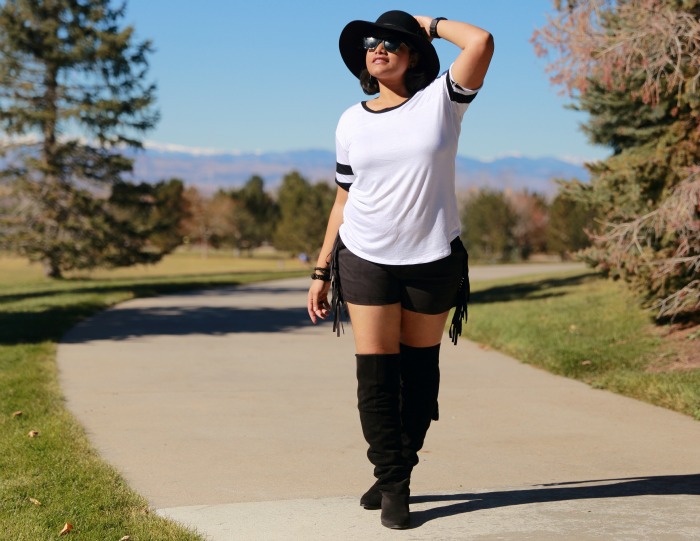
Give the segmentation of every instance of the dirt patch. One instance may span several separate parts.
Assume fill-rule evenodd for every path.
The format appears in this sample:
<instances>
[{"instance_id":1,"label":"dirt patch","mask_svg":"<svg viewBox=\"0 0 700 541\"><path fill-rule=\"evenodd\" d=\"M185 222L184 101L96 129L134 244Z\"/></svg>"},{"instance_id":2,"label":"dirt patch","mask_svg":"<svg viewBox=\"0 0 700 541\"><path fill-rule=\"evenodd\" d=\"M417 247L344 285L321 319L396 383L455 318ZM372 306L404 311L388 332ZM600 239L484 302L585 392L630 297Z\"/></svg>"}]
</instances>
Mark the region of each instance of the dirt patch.
<instances>
[{"instance_id":1,"label":"dirt patch","mask_svg":"<svg viewBox=\"0 0 700 541\"><path fill-rule=\"evenodd\" d=\"M661 355L650 363L647 369L648 372L667 372L700 369L700 324L677 324L664 327L657 330L662 342Z\"/></svg>"}]
</instances>

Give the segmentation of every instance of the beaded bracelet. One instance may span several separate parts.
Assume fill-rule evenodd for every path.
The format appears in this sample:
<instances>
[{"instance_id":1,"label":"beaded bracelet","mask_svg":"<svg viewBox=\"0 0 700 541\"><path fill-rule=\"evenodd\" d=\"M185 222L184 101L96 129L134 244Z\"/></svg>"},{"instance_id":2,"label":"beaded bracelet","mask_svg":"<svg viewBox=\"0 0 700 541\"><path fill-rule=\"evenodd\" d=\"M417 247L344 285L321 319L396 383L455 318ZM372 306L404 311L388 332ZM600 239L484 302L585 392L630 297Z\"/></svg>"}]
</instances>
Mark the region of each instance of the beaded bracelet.
<instances>
[{"instance_id":1,"label":"beaded bracelet","mask_svg":"<svg viewBox=\"0 0 700 541\"><path fill-rule=\"evenodd\" d=\"M327 267L314 267L315 272L310 275L313 280L322 280L325 282L331 282L330 273L330 269Z\"/></svg>"}]
</instances>

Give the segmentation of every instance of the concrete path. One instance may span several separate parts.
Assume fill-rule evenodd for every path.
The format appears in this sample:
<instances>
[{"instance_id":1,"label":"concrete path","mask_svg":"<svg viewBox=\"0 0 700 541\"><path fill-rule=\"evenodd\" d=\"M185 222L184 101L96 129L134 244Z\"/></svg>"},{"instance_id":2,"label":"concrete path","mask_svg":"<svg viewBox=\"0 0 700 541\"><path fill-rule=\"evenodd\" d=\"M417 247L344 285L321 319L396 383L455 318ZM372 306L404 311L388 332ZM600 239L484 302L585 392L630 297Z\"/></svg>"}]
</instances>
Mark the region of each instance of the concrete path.
<instances>
[{"instance_id":1,"label":"concrete path","mask_svg":"<svg viewBox=\"0 0 700 541\"><path fill-rule=\"evenodd\" d=\"M264 540L468 539L473 540L700 540L700 424L686 417L552 375L461 339L455 348L446 338L442 347L441 420L432 426L412 483L412 529L400 532L383 529L377 512L360 509L357 499L372 481L356 411L352 330L337 339L326 322L314 328L305 315L306 278L131 301L102 313L72 329L58 349L59 376L70 409L84 425L94 445L161 514L190 525L213 541ZM474 267L472 278L495 277L503 269ZM540 269L529 266L507 272L529 273Z\"/></svg>"}]
</instances>

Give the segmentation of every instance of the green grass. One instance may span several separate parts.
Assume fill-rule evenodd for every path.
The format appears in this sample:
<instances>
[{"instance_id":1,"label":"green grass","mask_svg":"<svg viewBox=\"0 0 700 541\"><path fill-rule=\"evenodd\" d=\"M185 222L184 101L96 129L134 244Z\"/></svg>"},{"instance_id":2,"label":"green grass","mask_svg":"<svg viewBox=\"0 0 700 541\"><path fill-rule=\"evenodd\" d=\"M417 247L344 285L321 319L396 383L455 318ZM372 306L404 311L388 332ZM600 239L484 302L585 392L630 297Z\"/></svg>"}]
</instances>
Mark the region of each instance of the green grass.
<instances>
[{"instance_id":1,"label":"green grass","mask_svg":"<svg viewBox=\"0 0 700 541\"><path fill-rule=\"evenodd\" d=\"M221 256L204 260L194 254L176 254L154 268L99 272L91 277L72 277L61 282L44 279L39 268L14 258L0 258L0 539L35 541L55 539L66 521L74 525L70 538L107 541L130 535L132 541L173 540L202 540L197 534L151 513L146 501L130 489L120 475L98 457L90 445L82 428L67 411L58 385L55 360L56 342L77 322L115 303L137 297L210 286L238 284L300 274L303 266L292 260L241 260ZM36 438L27 437L31 429L40 432ZM38 500L42 505L33 504L30 498ZM14 411L21 411L23 415L13 416Z\"/></svg>"},{"instance_id":2,"label":"green grass","mask_svg":"<svg viewBox=\"0 0 700 541\"><path fill-rule=\"evenodd\" d=\"M583 381L594 387L613 391L687 414L700 420L700 369L669 371L649 370L659 357L673 355L653 325L649 313L640 308L634 297L623 285L585 273L569 273L552 276L540 276L506 281L477 283L473 285L469 320L465 333L468 338L507 353L522 361L558 374Z\"/></svg>"}]
</instances>

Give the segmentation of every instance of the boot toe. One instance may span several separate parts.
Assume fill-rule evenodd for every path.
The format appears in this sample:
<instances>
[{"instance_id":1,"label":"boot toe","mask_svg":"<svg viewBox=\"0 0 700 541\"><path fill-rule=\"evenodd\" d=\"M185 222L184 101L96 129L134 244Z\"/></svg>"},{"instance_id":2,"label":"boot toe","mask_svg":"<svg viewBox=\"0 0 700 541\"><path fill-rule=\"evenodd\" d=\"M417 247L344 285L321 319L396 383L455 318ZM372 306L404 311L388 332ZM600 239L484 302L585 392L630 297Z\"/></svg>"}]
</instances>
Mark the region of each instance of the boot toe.
<instances>
[{"instance_id":1,"label":"boot toe","mask_svg":"<svg viewBox=\"0 0 700 541\"><path fill-rule=\"evenodd\" d=\"M382 493L381 508L381 524L386 527L392 529L406 529L410 527L409 494L402 494Z\"/></svg>"},{"instance_id":2,"label":"boot toe","mask_svg":"<svg viewBox=\"0 0 700 541\"><path fill-rule=\"evenodd\" d=\"M364 509L369 510L377 510L381 509L382 495L379 489L375 483L365 494L363 494L360 500L360 504Z\"/></svg>"}]
</instances>

